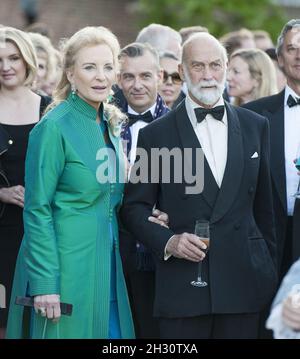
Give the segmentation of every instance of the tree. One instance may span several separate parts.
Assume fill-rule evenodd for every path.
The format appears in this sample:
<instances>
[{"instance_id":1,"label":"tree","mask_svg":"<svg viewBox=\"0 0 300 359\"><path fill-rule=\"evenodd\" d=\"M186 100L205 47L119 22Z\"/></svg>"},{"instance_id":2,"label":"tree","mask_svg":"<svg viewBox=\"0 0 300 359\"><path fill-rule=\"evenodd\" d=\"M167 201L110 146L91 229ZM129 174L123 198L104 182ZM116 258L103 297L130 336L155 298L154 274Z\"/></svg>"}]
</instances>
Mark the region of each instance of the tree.
<instances>
[{"instance_id":1,"label":"tree","mask_svg":"<svg viewBox=\"0 0 300 359\"><path fill-rule=\"evenodd\" d=\"M176 29L183 27L195 25L199 25L207 27L212 34L218 37L228 32L244 27L254 30L261 29L268 31L275 40L287 19L282 8L274 4L273 0L171 0L139 0L138 5L140 25L144 26L150 23L159 23L170 26Z\"/></svg>"}]
</instances>

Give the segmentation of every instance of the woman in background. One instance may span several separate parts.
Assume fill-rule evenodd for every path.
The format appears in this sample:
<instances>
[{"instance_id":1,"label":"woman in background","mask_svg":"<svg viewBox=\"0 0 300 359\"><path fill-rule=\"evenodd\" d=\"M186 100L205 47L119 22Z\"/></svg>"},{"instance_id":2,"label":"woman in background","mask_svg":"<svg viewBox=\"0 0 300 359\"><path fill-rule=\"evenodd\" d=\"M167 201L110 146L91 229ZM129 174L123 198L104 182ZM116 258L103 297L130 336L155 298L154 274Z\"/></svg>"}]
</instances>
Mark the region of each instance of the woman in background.
<instances>
[{"instance_id":1,"label":"woman in background","mask_svg":"<svg viewBox=\"0 0 300 359\"><path fill-rule=\"evenodd\" d=\"M168 107L171 109L175 108L185 97L185 95L181 89L182 87L182 81L179 74L178 70L178 66L180 62L178 58L171 52L165 52L160 55L160 65L163 71L163 80L159 87L159 93L162 97Z\"/></svg>"},{"instance_id":2,"label":"woman in background","mask_svg":"<svg viewBox=\"0 0 300 359\"><path fill-rule=\"evenodd\" d=\"M17 255L23 234L24 179L25 158L29 133L39 120L43 111L49 102L49 98L37 95L30 89L35 78L37 69L37 61L35 51L28 34L17 29L9 27L0 27L0 39L4 40L0 45L0 283L6 287L6 306L8 306L13 278L13 274ZM0 309L0 337L3 337L6 325L8 309Z\"/></svg>"},{"instance_id":3,"label":"woman in background","mask_svg":"<svg viewBox=\"0 0 300 359\"><path fill-rule=\"evenodd\" d=\"M266 53L258 49L242 49L234 51L230 58L227 73L228 88L227 88L229 96L234 98L233 103L238 106L260 98L278 93L276 77L276 71L273 62Z\"/></svg>"},{"instance_id":4,"label":"woman in background","mask_svg":"<svg viewBox=\"0 0 300 359\"><path fill-rule=\"evenodd\" d=\"M52 91L54 88L54 86L50 86L52 79L56 77L57 67L57 61L56 50L53 46L49 38L38 33L28 33L35 48L37 56L38 67L37 74L33 89L38 93L47 95L52 96Z\"/></svg>"}]
</instances>

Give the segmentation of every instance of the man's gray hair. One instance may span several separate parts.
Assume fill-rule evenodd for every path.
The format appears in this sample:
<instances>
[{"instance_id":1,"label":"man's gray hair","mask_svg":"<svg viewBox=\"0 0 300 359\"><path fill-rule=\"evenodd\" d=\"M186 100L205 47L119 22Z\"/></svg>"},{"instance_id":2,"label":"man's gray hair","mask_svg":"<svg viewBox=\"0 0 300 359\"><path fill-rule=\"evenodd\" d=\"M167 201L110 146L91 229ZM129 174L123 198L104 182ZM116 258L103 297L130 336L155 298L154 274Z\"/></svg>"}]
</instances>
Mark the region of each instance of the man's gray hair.
<instances>
[{"instance_id":1,"label":"man's gray hair","mask_svg":"<svg viewBox=\"0 0 300 359\"><path fill-rule=\"evenodd\" d=\"M143 56L147 50L151 55L152 55L155 61L155 63L158 69L160 69L159 56L159 55L156 49L149 44L147 43L141 43L135 42L130 44L129 44L122 49L121 50L119 56L119 60L120 60L125 57L134 58Z\"/></svg>"},{"instance_id":2,"label":"man's gray hair","mask_svg":"<svg viewBox=\"0 0 300 359\"><path fill-rule=\"evenodd\" d=\"M159 52L165 50L170 39L173 39L177 41L180 46L182 41L180 34L175 30L168 26L153 23L144 28L137 34L136 42L144 43L148 43L155 47Z\"/></svg>"},{"instance_id":3,"label":"man's gray hair","mask_svg":"<svg viewBox=\"0 0 300 359\"><path fill-rule=\"evenodd\" d=\"M165 58L172 59L177 61L181 61L180 60L173 52L169 51L164 51L166 52L161 52L159 55L160 60Z\"/></svg>"},{"instance_id":4,"label":"man's gray hair","mask_svg":"<svg viewBox=\"0 0 300 359\"><path fill-rule=\"evenodd\" d=\"M281 53L284 40L287 33L294 28L298 28L300 31L300 19L292 19L286 23L281 31L280 35L279 35L277 40L276 53L278 57ZM300 38L299 40L299 46L300 44Z\"/></svg>"}]
</instances>

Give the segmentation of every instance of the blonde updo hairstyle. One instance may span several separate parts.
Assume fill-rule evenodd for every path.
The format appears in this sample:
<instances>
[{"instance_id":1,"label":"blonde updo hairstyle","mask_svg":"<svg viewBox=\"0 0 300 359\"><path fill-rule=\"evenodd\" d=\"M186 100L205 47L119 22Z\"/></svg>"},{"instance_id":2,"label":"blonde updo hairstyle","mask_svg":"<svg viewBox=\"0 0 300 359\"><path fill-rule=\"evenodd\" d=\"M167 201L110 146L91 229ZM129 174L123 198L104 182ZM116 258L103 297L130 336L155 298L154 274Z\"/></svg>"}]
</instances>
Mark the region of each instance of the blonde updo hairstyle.
<instances>
[{"instance_id":1,"label":"blonde updo hairstyle","mask_svg":"<svg viewBox=\"0 0 300 359\"><path fill-rule=\"evenodd\" d=\"M111 49L113 56L113 62L116 74L118 70L118 57L120 50L120 45L115 35L111 31L104 27L93 27L89 26L80 30L62 44L62 76L56 88L53 93L53 101L47 110L54 107L66 99L71 91L71 85L67 77L67 73L74 65L77 54L82 48L100 45L106 45ZM118 109L113 105L106 103L104 104L104 110L112 126L120 126L121 122L126 119L126 116Z\"/></svg>"}]
</instances>

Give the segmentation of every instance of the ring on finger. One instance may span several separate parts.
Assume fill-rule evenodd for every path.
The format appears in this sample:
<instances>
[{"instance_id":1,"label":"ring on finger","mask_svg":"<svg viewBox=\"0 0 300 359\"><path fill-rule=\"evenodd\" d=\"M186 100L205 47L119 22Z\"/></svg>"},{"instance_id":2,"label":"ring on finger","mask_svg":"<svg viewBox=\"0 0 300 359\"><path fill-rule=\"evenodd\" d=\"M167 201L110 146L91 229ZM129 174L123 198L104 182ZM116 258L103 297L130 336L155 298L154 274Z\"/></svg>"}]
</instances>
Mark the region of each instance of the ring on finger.
<instances>
[{"instance_id":1,"label":"ring on finger","mask_svg":"<svg viewBox=\"0 0 300 359\"><path fill-rule=\"evenodd\" d=\"M46 314L46 309L44 307L40 307L39 309L41 316L45 316Z\"/></svg>"}]
</instances>

